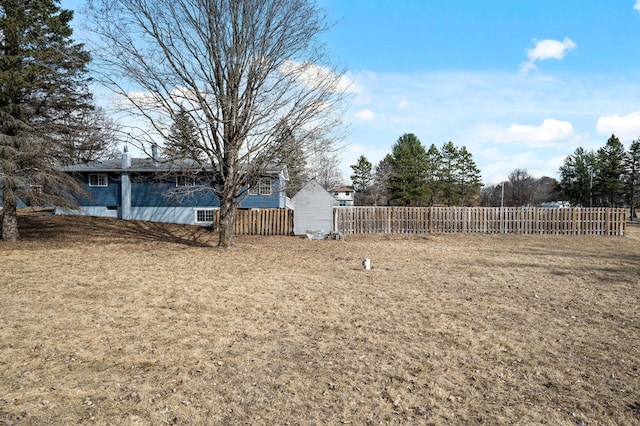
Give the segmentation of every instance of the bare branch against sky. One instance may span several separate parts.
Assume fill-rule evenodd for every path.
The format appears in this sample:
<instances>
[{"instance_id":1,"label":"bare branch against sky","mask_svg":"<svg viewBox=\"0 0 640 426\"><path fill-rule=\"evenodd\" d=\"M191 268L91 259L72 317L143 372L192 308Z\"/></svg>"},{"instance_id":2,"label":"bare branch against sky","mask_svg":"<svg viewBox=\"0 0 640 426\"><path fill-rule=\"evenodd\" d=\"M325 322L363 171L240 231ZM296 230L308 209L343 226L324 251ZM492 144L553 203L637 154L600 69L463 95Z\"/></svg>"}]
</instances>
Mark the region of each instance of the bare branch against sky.
<instances>
[{"instance_id":1,"label":"bare branch against sky","mask_svg":"<svg viewBox=\"0 0 640 426\"><path fill-rule=\"evenodd\" d=\"M166 140L177 115L187 113L197 129L198 136L194 142L203 156L195 159L200 167L205 161L216 166L210 169L212 188L221 199L221 246L233 244L232 226L237 197L244 186L265 170L276 154L278 135L284 131L291 132L301 145L321 138L331 140L335 134L340 134L341 104L347 88L344 72L330 65L317 38L328 28L325 16L311 0L269 0L258 2L249 0L90 0L89 5L95 32L102 41L95 54L103 82L121 97L119 106L133 120L145 120L147 132L136 132L135 139L142 148Z\"/></svg>"}]
</instances>

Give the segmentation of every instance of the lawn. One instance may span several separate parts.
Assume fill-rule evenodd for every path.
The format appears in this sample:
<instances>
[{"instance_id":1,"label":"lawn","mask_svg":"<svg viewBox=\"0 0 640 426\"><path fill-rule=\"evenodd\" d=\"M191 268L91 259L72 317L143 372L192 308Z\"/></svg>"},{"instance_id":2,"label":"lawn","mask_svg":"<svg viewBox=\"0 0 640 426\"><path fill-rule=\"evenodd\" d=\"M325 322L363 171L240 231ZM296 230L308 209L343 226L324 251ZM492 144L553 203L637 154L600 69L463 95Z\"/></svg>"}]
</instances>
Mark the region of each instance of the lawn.
<instances>
[{"instance_id":1,"label":"lawn","mask_svg":"<svg viewBox=\"0 0 640 426\"><path fill-rule=\"evenodd\" d=\"M196 227L38 214L20 216L22 239L17 243L0 243L0 425L82 424L111 425L177 425L471 424L640 425L640 229L629 225L626 237L483 235L448 234L348 236L345 241L314 241L291 237L237 237L237 247L226 250L216 248L217 235ZM371 258L372 270L362 268L364 258Z\"/></svg>"}]
</instances>

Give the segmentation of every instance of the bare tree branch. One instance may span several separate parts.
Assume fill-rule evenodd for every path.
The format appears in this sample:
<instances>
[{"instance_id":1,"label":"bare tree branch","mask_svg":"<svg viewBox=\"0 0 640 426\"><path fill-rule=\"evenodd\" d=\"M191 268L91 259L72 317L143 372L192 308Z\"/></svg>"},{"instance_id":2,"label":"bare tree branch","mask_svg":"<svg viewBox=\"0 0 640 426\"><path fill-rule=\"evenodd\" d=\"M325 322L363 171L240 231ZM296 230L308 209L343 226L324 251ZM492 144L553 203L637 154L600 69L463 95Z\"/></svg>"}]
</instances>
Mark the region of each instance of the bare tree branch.
<instances>
[{"instance_id":1,"label":"bare tree branch","mask_svg":"<svg viewBox=\"0 0 640 426\"><path fill-rule=\"evenodd\" d=\"M212 188L221 200L221 226L220 245L233 245L233 217L237 206L236 199L245 185L263 173L276 154L281 123L286 122L301 147L315 142L319 133L327 140L334 140L340 129L341 105L347 89L343 72L329 65L317 37L327 29L326 17L310 0L89 0L89 10L95 24L94 30L103 42L96 52L105 83L122 97L121 107L134 117L145 121L150 128L139 140L144 145L166 141L177 113L188 114L198 133L192 151L204 154L194 159L200 168L205 161L216 166L209 168Z\"/></svg>"}]
</instances>

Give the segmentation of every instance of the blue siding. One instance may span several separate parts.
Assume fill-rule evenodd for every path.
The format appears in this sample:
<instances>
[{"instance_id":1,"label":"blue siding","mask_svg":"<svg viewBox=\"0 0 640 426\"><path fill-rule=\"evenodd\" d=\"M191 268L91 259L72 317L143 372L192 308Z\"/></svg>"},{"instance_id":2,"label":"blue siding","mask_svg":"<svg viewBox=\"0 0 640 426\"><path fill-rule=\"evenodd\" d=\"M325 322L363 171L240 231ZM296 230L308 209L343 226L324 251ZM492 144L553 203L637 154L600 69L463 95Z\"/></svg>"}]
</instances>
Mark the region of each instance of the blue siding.
<instances>
[{"instance_id":1,"label":"blue siding","mask_svg":"<svg viewBox=\"0 0 640 426\"><path fill-rule=\"evenodd\" d=\"M108 174L108 186L103 187L93 186L89 186L89 174L83 174L81 177L82 182L85 184L92 197L91 199L83 197L78 200L78 204L81 206L102 206L115 207L120 206L120 178L113 174Z\"/></svg>"},{"instance_id":2,"label":"blue siding","mask_svg":"<svg viewBox=\"0 0 640 426\"><path fill-rule=\"evenodd\" d=\"M142 182L132 182L131 187L132 201L131 199L132 207L219 207L219 200L211 190L205 188L194 193L190 193L187 191L182 191L171 182L154 182L144 181Z\"/></svg>"},{"instance_id":3,"label":"blue siding","mask_svg":"<svg viewBox=\"0 0 640 426\"><path fill-rule=\"evenodd\" d=\"M249 195L244 199L240 205L240 208L279 208L279 203L280 193L273 193L270 195Z\"/></svg>"},{"instance_id":4,"label":"blue siding","mask_svg":"<svg viewBox=\"0 0 640 426\"><path fill-rule=\"evenodd\" d=\"M154 180L154 174L145 174L137 173L131 175L131 209L146 208L220 208L219 200L212 190L204 187L202 191L193 192L193 188L187 188L192 191L184 191L180 193L181 188L176 187L174 179ZM91 199L83 197L77 201L81 207L106 207L111 208L115 207L122 208L122 174L112 172L108 173L108 185L104 187L94 186L89 186L89 174L97 174L101 172L84 172L79 177L92 195ZM278 191L280 183L277 178L272 181L274 193L267 195L247 195L242 197L240 208L283 208L284 193Z\"/></svg>"}]
</instances>

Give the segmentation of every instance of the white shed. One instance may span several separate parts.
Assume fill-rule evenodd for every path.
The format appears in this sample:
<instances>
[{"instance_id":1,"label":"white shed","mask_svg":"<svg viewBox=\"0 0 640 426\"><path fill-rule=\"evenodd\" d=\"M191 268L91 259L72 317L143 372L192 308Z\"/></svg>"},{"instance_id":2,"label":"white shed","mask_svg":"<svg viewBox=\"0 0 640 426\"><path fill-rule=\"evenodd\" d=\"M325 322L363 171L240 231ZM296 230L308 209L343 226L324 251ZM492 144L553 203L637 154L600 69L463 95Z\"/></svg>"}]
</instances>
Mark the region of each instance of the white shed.
<instances>
[{"instance_id":1,"label":"white shed","mask_svg":"<svg viewBox=\"0 0 640 426\"><path fill-rule=\"evenodd\" d=\"M299 192L295 194L291 200L294 208L294 235L304 235L307 230L321 230L326 234L332 232L333 220L333 207L336 202L335 198L318 183L314 180L310 180Z\"/></svg>"}]
</instances>

